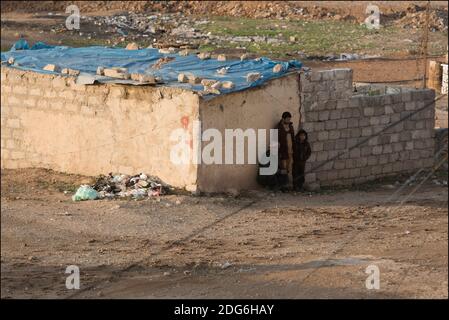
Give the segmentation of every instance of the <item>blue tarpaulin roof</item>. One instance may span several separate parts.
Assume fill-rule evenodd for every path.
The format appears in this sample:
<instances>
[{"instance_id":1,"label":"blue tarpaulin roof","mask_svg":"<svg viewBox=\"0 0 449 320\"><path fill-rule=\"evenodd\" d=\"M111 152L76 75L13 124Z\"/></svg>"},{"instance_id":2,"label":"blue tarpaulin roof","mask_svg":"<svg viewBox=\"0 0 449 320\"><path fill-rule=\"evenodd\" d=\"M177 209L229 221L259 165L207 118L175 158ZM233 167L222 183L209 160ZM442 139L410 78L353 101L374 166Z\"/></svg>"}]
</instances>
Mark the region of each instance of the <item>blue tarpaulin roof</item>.
<instances>
[{"instance_id":1,"label":"blue tarpaulin roof","mask_svg":"<svg viewBox=\"0 0 449 320\"><path fill-rule=\"evenodd\" d=\"M196 91L203 90L203 86L199 84L195 85L177 82L179 73L192 74L201 78L212 79L220 81L232 81L236 87L222 91L223 93L234 92L257 86L271 79L279 77L294 70L299 70L302 66L301 62L294 60L287 62L274 61L267 58L262 58L254 60L233 60L219 61L213 58L205 60L199 59L195 53L187 56L181 56L177 53L169 54L162 54L156 49L127 50L122 48L115 48L95 46L75 48L64 46L52 46L39 42L30 48L25 40L21 40L12 46L10 51L1 53L1 61L7 61L10 57L14 57L15 63L12 67L44 73L54 73L42 69L48 64L54 64L61 68L68 68L79 70L82 74L96 75L96 71L99 66L107 68L114 67L122 67L127 68L129 73L151 74L161 79L164 85L184 88ZM159 69L150 68L159 59L166 56L176 58L165 64ZM254 82L247 82L246 75L255 72L261 73L261 78ZM278 63L283 65L283 70L278 73L273 72L273 67ZM123 83L123 80L103 77L104 82L114 82ZM227 68L227 73L223 76L216 72L222 68Z\"/></svg>"}]
</instances>

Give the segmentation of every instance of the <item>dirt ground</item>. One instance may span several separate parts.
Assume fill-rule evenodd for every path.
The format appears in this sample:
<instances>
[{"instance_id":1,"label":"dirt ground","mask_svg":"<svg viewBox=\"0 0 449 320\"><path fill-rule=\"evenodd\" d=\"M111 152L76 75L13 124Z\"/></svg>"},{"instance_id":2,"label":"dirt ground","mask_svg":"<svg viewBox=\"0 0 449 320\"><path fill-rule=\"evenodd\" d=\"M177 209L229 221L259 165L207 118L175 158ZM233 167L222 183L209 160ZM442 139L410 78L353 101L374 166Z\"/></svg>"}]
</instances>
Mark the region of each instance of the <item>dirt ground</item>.
<instances>
[{"instance_id":1,"label":"dirt ground","mask_svg":"<svg viewBox=\"0 0 449 320\"><path fill-rule=\"evenodd\" d=\"M235 197L223 195L205 196L170 195L142 201L106 200L73 203L70 196L80 183L89 183L90 178L62 174L42 169L2 170L1 178L1 298L8 298L448 298L448 186L434 183L435 179L447 179L447 173L430 179L421 185L401 187L407 176L348 189L324 190L318 193L276 193L257 191ZM80 267L80 290L66 290L64 271L69 264ZM369 265L376 265L380 271L380 290L367 290L365 284L368 275L364 272Z\"/></svg>"}]
</instances>

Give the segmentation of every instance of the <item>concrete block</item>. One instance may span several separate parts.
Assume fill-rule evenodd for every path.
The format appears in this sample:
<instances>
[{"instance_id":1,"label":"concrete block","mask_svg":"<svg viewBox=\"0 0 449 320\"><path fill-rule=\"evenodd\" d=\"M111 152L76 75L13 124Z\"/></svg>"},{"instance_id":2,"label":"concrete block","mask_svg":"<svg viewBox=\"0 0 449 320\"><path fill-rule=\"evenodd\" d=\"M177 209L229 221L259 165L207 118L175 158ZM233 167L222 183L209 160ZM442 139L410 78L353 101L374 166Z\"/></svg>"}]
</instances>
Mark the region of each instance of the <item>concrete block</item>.
<instances>
[{"instance_id":1,"label":"concrete block","mask_svg":"<svg viewBox=\"0 0 449 320\"><path fill-rule=\"evenodd\" d=\"M321 131L323 132L318 132L318 141L321 141L328 140L329 134L327 131Z\"/></svg>"},{"instance_id":2,"label":"concrete block","mask_svg":"<svg viewBox=\"0 0 449 320\"><path fill-rule=\"evenodd\" d=\"M336 108L338 109L342 109L349 108L349 104L348 100L339 100L338 99Z\"/></svg>"},{"instance_id":3,"label":"concrete block","mask_svg":"<svg viewBox=\"0 0 449 320\"><path fill-rule=\"evenodd\" d=\"M325 129L328 130L332 130L337 128L337 121L335 120L329 120L325 122Z\"/></svg>"},{"instance_id":4,"label":"concrete block","mask_svg":"<svg viewBox=\"0 0 449 320\"><path fill-rule=\"evenodd\" d=\"M329 120L329 118L330 112L328 111L320 111L318 117L319 121L324 121Z\"/></svg>"},{"instance_id":5,"label":"concrete block","mask_svg":"<svg viewBox=\"0 0 449 320\"><path fill-rule=\"evenodd\" d=\"M382 154L382 146L380 145L375 145L377 146L373 146L372 150L372 154L374 155L378 155Z\"/></svg>"},{"instance_id":6,"label":"concrete block","mask_svg":"<svg viewBox=\"0 0 449 320\"><path fill-rule=\"evenodd\" d=\"M331 109L329 118L332 120L342 119L341 118L341 111L339 110L332 110Z\"/></svg>"},{"instance_id":7,"label":"concrete block","mask_svg":"<svg viewBox=\"0 0 449 320\"><path fill-rule=\"evenodd\" d=\"M329 133L328 139L332 140L339 139L341 135L341 134L340 130L330 130Z\"/></svg>"}]
</instances>

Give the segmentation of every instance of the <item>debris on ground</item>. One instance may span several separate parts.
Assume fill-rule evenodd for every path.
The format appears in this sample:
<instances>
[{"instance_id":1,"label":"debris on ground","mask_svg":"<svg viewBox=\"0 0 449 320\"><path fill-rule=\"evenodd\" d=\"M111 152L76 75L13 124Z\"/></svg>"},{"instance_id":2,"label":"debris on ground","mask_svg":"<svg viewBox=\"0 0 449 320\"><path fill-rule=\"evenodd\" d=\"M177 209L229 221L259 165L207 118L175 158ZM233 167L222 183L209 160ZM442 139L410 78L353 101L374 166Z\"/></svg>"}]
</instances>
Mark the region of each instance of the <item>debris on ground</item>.
<instances>
[{"instance_id":1,"label":"debris on ground","mask_svg":"<svg viewBox=\"0 0 449 320\"><path fill-rule=\"evenodd\" d=\"M121 198L128 197L136 199L140 199L148 197L157 197L167 193L170 187L162 182L159 178L147 175L143 173L131 176L124 174L114 174L110 173L108 176L100 175L91 187L87 186L97 193L97 198L101 199L106 198L111 199L119 197Z\"/></svg>"},{"instance_id":2,"label":"debris on ground","mask_svg":"<svg viewBox=\"0 0 449 320\"><path fill-rule=\"evenodd\" d=\"M98 198L99 198L99 196L98 192L88 185L81 185L78 189L76 193L72 196L72 200L75 201L94 200Z\"/></svg>"}]
</instances>

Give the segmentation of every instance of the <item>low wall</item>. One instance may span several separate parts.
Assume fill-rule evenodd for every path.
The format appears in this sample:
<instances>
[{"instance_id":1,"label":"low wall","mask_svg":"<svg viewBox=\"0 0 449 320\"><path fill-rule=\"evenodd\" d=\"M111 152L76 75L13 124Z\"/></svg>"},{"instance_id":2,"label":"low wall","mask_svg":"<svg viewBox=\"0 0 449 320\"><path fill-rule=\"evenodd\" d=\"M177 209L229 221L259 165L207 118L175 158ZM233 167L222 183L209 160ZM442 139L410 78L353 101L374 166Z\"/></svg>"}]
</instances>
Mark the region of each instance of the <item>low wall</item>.
<instances>
[{"instance_id":1,"label":"low wall","mask_svg":"<svg viewBox=\"0 0 449 320\"><path fill-rule=\"evenodd\" d=\"M352 80L352 71L347 68L301 74L301 101L304 127L308 132L313 152L306 168L308 173L305 179L309 182L318 181L323 185L344 185L363 182L391 175L413 172L418 169L432 166L434 155L435 95L434 90L404 90L398 93L373 96L353 95ZM399 120L428 104L428 108L401 122ZM386 127L396 122L398 123L384 132L377 134ZM372 135L372 138L358 146L354 147ZM337 159L333 158L342 153Z\"/></svg>"},{"instance_id":2,"label":"low wall","mask_svg":"<svg viewBox=\"0 0 449 320\"><path fill-rule=\"evenodd\" d=\"M195 187L197 178L197 165L175 165L170 162L170 151L173 144L169 139L172 130L191 124L198 118L199 97L191 92L179 89L144 86L131 86L106 84L85 86L75 84L73 78L42 74L1 67L1 168L43 167L70 173L94 175L116 172L131 174L143 172L159 176L163 181L178 187Z\"/></svg>"}]
</instances>

